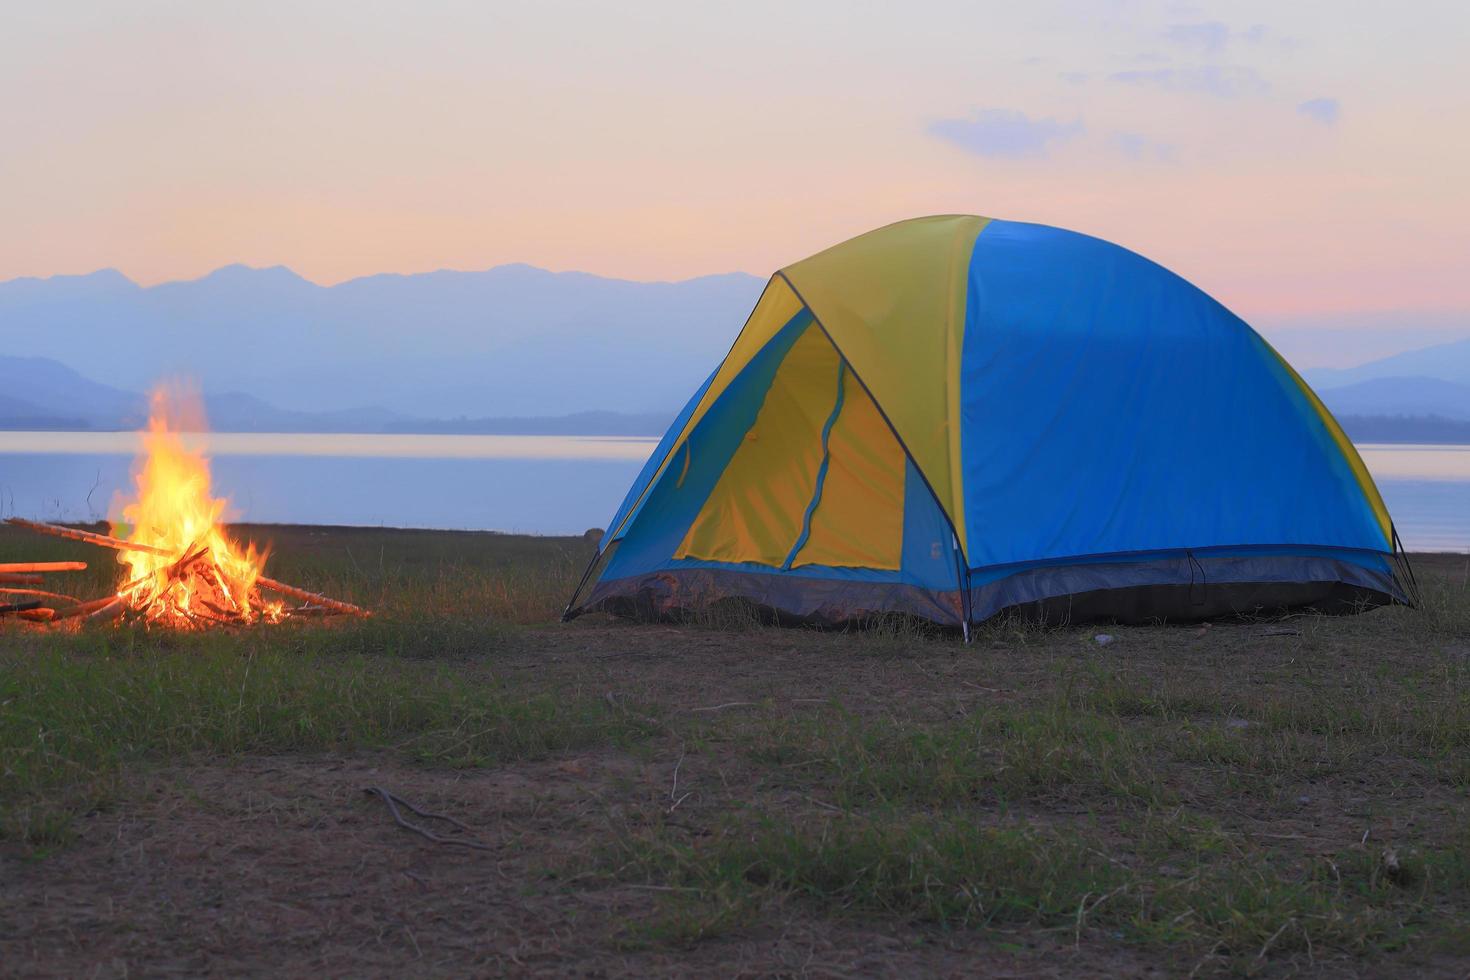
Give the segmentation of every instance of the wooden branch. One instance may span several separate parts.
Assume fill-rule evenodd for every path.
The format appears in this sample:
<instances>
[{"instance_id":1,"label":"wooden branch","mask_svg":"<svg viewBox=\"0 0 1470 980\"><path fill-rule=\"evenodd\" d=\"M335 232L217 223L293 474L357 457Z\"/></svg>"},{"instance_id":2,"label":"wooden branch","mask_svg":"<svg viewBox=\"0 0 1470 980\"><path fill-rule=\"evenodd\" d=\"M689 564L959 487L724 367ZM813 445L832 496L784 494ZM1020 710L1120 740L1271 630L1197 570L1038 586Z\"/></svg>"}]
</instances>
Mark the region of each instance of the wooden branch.
<instances>
[{"instance_id":1,"label":"wooden branch","mask_svg":"<svg viewBox=\"0 0 1470 980\"><path fill-rule=\"evenodd\" d=\"M105 605L86 615L89 621L105 621L117 618L126 610L126 604L122 596L117 596Z\"/></svg>"},{"instance_id":2,"label":"wooden branch","mask_svg":"<svg viewBox=\"0 0 1470 980\"><path fill-rule=\"evenodd\" d=\"M0 563L0 574L32 574L54 572L77 571L84 570L88 567L86 562L72 561L52 562Z\"/></svg>"},{"instance_id":3,"label":"wooden branch","mask_svg":"<svg viewBox=\"0 0 1470 980\"><path fill-rule=\"evenodd\" d=\"M88 601L75 606L60 610L54 618L60 620L89 615L97 610L101 609L120 599L114 594L97 599Z\"/></svg>"},{"instance_id":4,"label":"wooden branch","mask_svg":"<svg viewBox=\"0 0 1470 980\"><path fill-rule=\"evenodd\" d=\"M260 575L255 583L258 587L290 597L306 603L318 605L343 613L367 618L372 615L370 611L352 604L329 598L319 594L306 591Z\"/></svg>"},{"instance_id":5,"label":"wooden branch","mask_svg":"<svg viewBox=\"0 0 1470 980\"><path fill-rule=\"evenodd\" d=\"M47 535L75 540L117 550L146 552L155 554L173 556L175 552L162 548L124 540L106 535L13 517L6 519L6 523Z\"/></svg>"},{"instance_id":6,"label":"wooden branch","mask_svg":"<svg viewBox=\"0 0 1470 980\"><path fill-rule=\"evenodd\" d=\"M335 610L320 606L308 605L303 605L283 610L291 617L326 617L340 614Z\"/></svg>"},{"instance_id":7,"label":"wooden branch","mask_svg":"<svg viewBox=\"0 0 1470 980\"><path fill-rule=\"evenodd\" d=\"M49 622L55 617L55 609L47 607L43 607L15 613L16 617L23 620L34 622Z\"/></svg>"},{"instance_id":8,"label":"wooden branch","mask_svg":"<svg viewBox=\"0 0 1470 980\"><path fill-rule=\"evenodd\" d=\"M44 579L42 575L38 574L0 574L0 585L39 585L44 583Z\"/></svg>"},{"instance_id":9,"label":"wooden branch","mask_svg":"<svg viewBox=\"0 0 1470 980\"><path fill-rule=\"evenodd\" d=\"M71 596L37 589L0 587L0 594L13 595L23 595L36 597L44 599L60 600L70 604L79 604L83 601Z\"/></svg>"},{"instance_id":10,"label":"wooden branch","mask_svg":"<svg viewBox=\"0 0 1470 980\"><path fill-rule=\"evenodd\" d=\"M26 601L16 603L4 604L0 604L0 615L6 614L23 612L39 608L44 604L39 601Z\"/></svg>"},{"instance_id":11,"label":"wooden branch","mask_svg":"<svg viewBox=\"0 0 1470 980\"><path fill-rule=\"evenodd\" d=\"M441 836L419 825L406 820L398 809L399 803L417 815L425 818L445 821L462 830L470 833L470 828L454 818L424 811L380 786L364 787L364 793L378 796L385 802L395 822L401 827L417 834L434 843L457 846L486 851L493 850L492 846L473 840Z\"/></svg>"}]
</instances>

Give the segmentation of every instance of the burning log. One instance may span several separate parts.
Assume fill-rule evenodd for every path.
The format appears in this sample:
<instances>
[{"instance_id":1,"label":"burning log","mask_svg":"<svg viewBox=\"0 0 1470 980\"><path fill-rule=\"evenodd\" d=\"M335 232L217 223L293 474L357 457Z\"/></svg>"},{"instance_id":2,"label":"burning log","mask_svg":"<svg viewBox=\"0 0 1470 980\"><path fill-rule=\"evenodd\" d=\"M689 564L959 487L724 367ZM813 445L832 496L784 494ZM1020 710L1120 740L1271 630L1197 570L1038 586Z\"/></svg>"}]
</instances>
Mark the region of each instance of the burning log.
<instances>
[{"instance_id":1,"label":"burning log","mask_svg":"<svg viewBox=\"0 0 1470 980\"><path fill-rule=\"evenodd\" d=\"M107 598L61 610L55 620L86 616L90 620L109 620L125 615L148 624L184 629L204 628L217 624L233 627L264 621L274 623L290 615L285 598L264 598L265 591L337 613L368 617L368 610L263 576L267 555L252 543L235 541L222 521L230 502L212 494L209 459L180 440L178 420L203 421L199 404L172 400L166 390L154 392L147 431L143 433L144 452L135 471L136 496L121 509L121 521L131 529L122 537L11 517L7 523L40 533L119 551L118 563L127 567L129 581ZM84 569L84 562L0 565L0 572L21 574Z\"/></svg>"},{"instance_id":2,"label":"burning log","mask_svg":"<svg viewBox=\"0 0 1470 980\"><path fill-rule=\"evenodd\" d=\"M23 602L6 604L0 604L0 615L16 613L21 613L39 608L44 604L39 601L27 601Z\"/></svg>"},{"instance_id":3,"label":"burning log","mask_svg":"<svg viewBox=\"0 0 1470 980\"><path fill-rule=\"evenodd\" d=\"M152 571L129 582L118 590L118 595L123 598L159 577L172 582L193 564L209 557L211 548L207 545L192 552L193 545L182 554L176 551L102 534L18 518L8 518L6 522L42 534L75 540L123 552L136 552L178 558L166 568ZM372 612L361 607L289 585L259 574L253 581L256 587L341 614L370 617ZM60 611L55 618L62 619L84 614L90 615L105 604L99 599L98 603L84 613L77 607ZM221 587L219 591L241 610L234 615L240 615L245 611L219 577L216 568L215 577Z\"/></svg>"},{"instance_id":4,"label":"burning log","mask_svg":"<svg viewBox=\"0 0 1470 980\"><path fill-rule=\"evenodd\" d=\"M86 570L87 566L86 562L68 561L56 562L0 563L0 574L30 574Z\"/></svg>"},{"instance_id":5,"label":"burning log","mask_svg":"<svg viewBox=\"0 0 1470 980\"><path fill-rule=\"evenodd\" d=\"M87 601L74 606L63 609L57 611L54 620L60 621L88 615L118 600L117 595L110 595L98 599Z\"/></svg>"}]
</instances>

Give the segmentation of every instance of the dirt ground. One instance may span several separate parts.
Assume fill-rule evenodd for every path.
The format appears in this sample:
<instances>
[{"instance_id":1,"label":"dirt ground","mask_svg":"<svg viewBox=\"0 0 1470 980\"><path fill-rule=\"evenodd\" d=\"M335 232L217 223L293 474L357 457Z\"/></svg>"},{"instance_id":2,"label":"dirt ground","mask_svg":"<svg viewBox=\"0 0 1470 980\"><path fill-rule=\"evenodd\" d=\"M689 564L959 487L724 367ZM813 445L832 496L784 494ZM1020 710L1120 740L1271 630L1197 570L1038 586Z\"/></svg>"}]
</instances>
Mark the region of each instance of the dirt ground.
<instances>
[{"instance_id":1,"label":"dirt ground","mask_svg":"<svg viewBox=\"0 0 1470 980\"><path fill-rule=\"evenodd\" d=\"M993 629L966 647L952 637L638 625L599 618L518 628L494 656L457 658L454 669L498 685L604 701L613 710L649 714L654 734L494 765L452 768L417 763L393 747L336 752L175 757L134 769L117 801L79 817L69 843L40 851L0 840L0 975L16 977L216 975L435 976L1175 976L1184 974L1470 977L1470 948L1453 922L1470 908L1464 884L1404 896L1404 930L1356 949L1266 940L1259 956L1189 936L1141 941L1084 914L1103 896L1082 895L1078 913L1049 923L998 921L976 928L816 899L798 889L766 889L709 915L682 900L704 886L621 867L606 852L653 838L698 848L747 818L799 829L824 827L861 810L833 765L826 733L846 724L925 734L971 718L1111 697L1106 717L1131 739L1130 779L1159 780L1166 794L1150 803L1088 781L1102 756L1084 755L1064 779L1034 780L1006 796L892 798L907 818L957 813L978 824L1081 833L1125 850L1141 820L1195 814L1241 854L1293 869L1327 855L1423 849L1453 856L1470 818L1462 724L1470 640L1463 618L1441 616L1433 628L1413 626L1408 611L1377 611L1358 617L1147 628ZM1364 698L1444 697L1458 714L1429 728L1394 710L1339 730L1291 713L1311 704L1356 708ZM373 786L464 825L402 813L454 843L436 843L399 826ZM1458 581L1464 556L1419 559L1420 574L1441 583L1455 603L1470 599ZM1180 751L1184 738L1219 749ZM1042 757L1074 750L1064 737Z\"/></svg>"}]
</instances>

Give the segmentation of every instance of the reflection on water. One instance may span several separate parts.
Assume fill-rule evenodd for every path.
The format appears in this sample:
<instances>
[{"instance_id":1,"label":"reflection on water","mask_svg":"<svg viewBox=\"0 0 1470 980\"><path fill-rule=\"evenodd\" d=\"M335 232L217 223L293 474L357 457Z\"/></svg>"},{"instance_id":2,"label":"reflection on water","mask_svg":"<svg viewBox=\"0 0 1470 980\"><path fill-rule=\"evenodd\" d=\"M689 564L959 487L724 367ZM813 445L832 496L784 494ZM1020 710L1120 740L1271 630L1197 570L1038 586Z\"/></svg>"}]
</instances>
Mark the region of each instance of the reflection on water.
<instances>
[{"instance_id":1,"label":"reflection on water","mask_svg":"<svg viewBox=\"0 0 1470 980\"><path fill-rule=\"evenodd\" d=\"M1418 445L1364 444L1356 447L1377 482L1394 480L1470 482L1470 445Z\"/></svg>"},{"instance_id":2,"label":"reflection on water","mask_svg":"<svg viewBox=\"0 0 1470 980\"><path fill-rule=\"evenodd\" d=\"M657 441L650 438L550 436L462 436L278 434L210 434L193 437L213 456L216 490L231 497L239 512L232 517L266 523L313 523L507 530L551 534L573 534L606 523ZM132 457L140 445L134 433L0 433L0 512L61 521L105 518L115 495L129 487ZM1360 446L1409 550L1470 551L1470 446Z\"/></svg>"}]
</instances>

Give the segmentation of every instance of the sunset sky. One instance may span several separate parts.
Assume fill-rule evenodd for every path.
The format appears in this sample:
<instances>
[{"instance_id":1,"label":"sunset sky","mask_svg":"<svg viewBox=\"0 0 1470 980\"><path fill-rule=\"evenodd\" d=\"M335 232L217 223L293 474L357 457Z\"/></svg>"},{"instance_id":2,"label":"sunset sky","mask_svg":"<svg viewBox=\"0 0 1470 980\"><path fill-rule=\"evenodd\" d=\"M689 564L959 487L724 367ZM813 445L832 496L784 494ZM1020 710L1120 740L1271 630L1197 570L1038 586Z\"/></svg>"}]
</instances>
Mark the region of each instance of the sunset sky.
<instances>
[{"instance_id":1,"label":"sunset sky","mask_svg":"<svg viewBox=\"0 0 1470 980\"><path fill-rule=\"evenodd\" d=\"M1459 2L1003 2L508 3L303 0L239 4L140 1L7 4L0 44L0 279L116 268L143 283L198 276L222 264L286 265L320 284L387 270L480 269L511 261L639 279L670 279L737 270L760 274L881 223L922 213L967 212L1060 225L1121 242L1181 272L1249 318L1399 312L1440 315L1470 312L1470 6Z\"/></svg>"}]
</instances>

